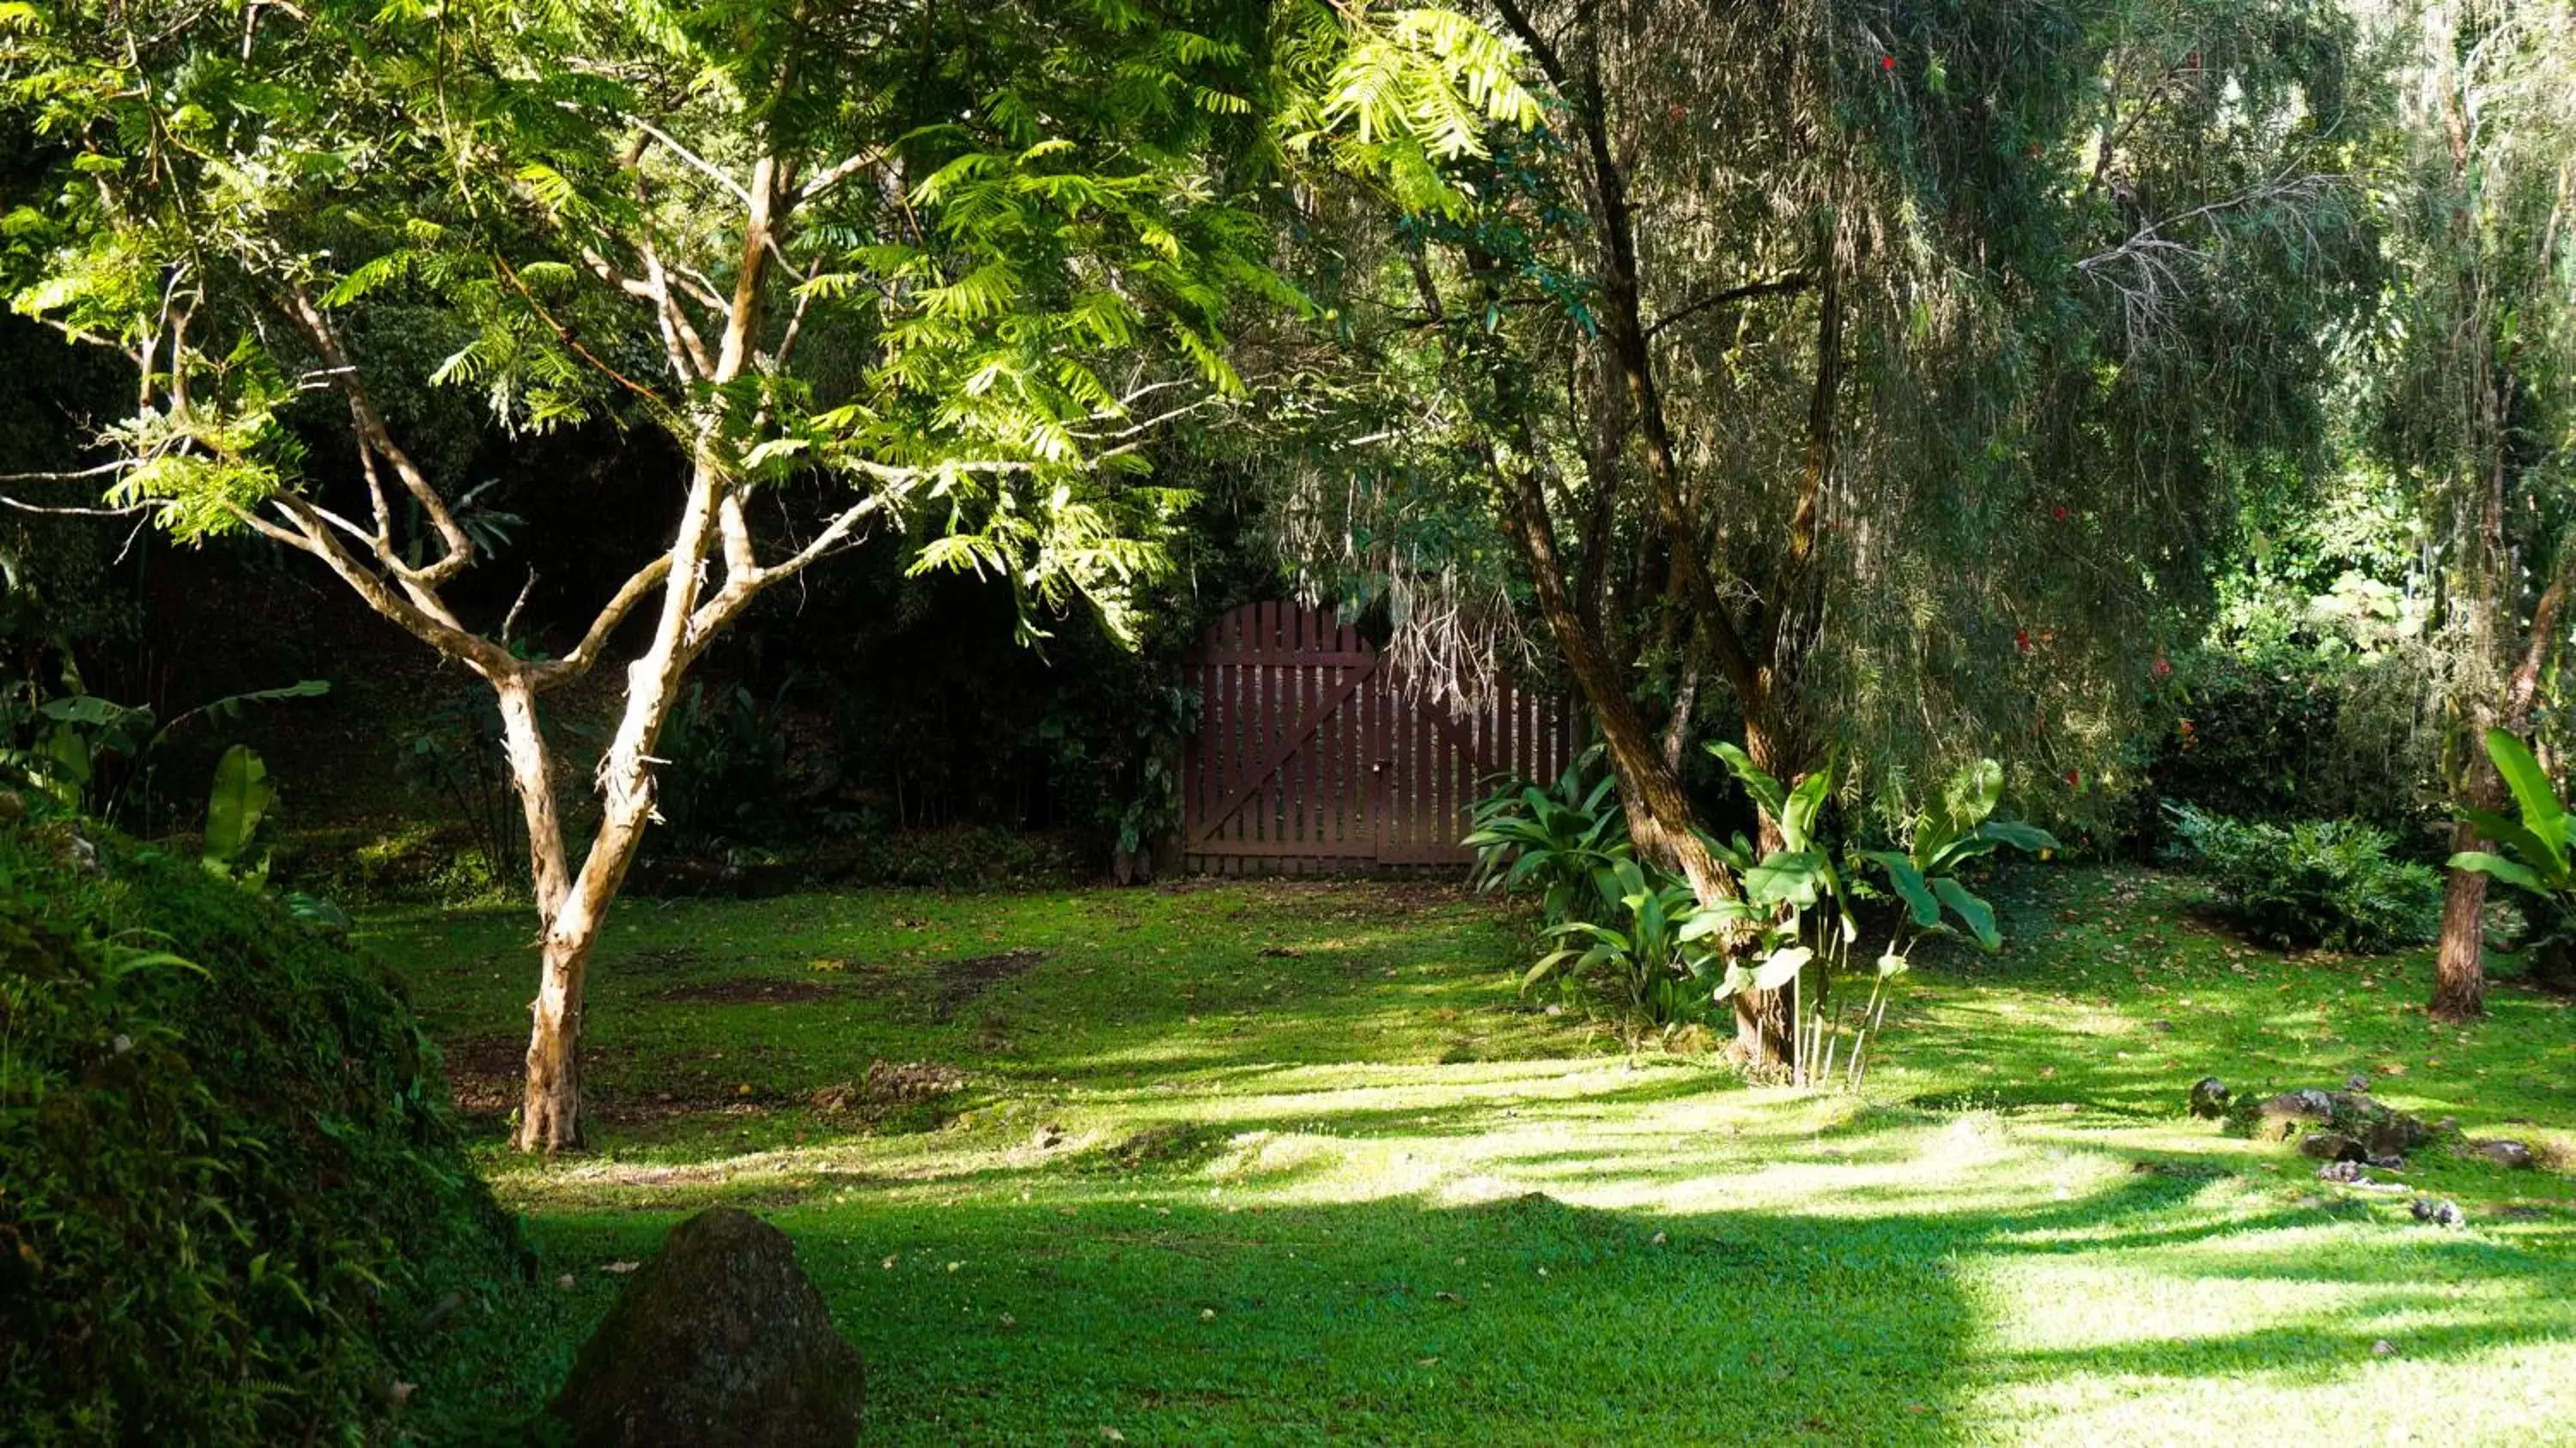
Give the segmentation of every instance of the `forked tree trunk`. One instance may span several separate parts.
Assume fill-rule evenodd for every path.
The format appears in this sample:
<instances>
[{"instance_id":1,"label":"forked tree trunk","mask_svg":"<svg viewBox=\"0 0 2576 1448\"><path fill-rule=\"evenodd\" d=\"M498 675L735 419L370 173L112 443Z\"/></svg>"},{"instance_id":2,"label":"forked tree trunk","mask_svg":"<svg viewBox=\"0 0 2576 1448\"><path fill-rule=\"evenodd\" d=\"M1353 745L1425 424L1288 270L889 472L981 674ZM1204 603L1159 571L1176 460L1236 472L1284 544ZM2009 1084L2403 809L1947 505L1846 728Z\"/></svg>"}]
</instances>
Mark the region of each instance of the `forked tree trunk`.
<instances>
[{"instance_id":1,"label":"forked tree trunk","mask_svg":"<svg viewBox=\"0 0 2576 1448\"><path fill-rule=\"evenodd\" d=\"M660 614L650 646L627 667L626 707L598 772L603 795L600 826L577 872L567 876L562 828L552 791L551 753L525 680L495 680L502 702L505 743L528 822L542 934L540 984L531 1006L532 1021L517 1147L524 1151L556 1151L580 1146L583 1132L579 1053L587 970L600 933L653 815L653 751L688 668L707 637L692 621L700 606L699 565L708 553L719 506L718 466L702 454L663 583Z\"/></svg>"}]
</instances>

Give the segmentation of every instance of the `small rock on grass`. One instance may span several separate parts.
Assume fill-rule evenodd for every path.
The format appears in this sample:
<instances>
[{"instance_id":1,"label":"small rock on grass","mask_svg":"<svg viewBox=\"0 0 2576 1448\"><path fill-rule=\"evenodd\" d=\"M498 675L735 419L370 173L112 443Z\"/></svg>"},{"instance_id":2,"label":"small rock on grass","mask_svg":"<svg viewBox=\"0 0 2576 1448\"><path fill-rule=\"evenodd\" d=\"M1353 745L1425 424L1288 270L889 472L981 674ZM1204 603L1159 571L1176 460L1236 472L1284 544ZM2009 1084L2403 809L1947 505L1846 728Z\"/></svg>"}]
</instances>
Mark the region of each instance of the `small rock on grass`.
<instances>
[{"instance_id":1,"label":"small rock on grass","mask_svg":"<svg viewBox=\"0 0 2576 1448\"><path fill-rule=\"evenodd\" d=\"M2225 1116L2231 1097L2230 1089L2218 1077L2210 1076L2201 1079L2190 1088L2188 1103L2192 1116L2207 1119L2216 1119Z\"/></svg>"},{"instance_id":2,"label":"small rock on grass","mask_svg":"<svg viewBox=\"0 0 2576 1448\"><path fill-rule=\"evenodd\" d=\"M2418 1197L2410 1203L2410 1211L2415 1220L2439 1225L2447 1228L2464 1226L2466 1221L2465 1213L2455 1202Z\"/></svg>"},{"instance_id":3,"label":"small rock on grass","mask_svg":"<svg viewBox=\"0 0 2576 1448\"><path fill-rule=\"evenodd\" d=\"M2511 1169L2531 1168L2535 1163L2534 1154L2525 1143L2514 1140L2495 1140L2475 1143L2473 1149L2494 1164Z\"/></svg>"}]
</instances>

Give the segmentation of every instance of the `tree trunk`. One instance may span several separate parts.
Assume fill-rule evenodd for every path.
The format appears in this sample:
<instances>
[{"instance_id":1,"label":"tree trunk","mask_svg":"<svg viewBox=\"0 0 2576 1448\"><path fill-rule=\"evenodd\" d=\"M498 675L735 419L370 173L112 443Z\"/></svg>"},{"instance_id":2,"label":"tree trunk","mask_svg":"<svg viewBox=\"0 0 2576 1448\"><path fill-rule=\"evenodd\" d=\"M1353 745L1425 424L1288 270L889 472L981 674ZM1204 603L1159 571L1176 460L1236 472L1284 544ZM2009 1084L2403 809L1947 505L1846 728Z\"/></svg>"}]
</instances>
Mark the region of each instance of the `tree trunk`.
<instances>
[{"instance_id":1,"label":"tree trunk","mask_svg":"<svg viewBox=\"0 0 2576 1448\"><path fill-rule=\"evenodd\" d=\"M645 809L615 805L548 927L542 945L540 989L532 1005L532 1027L517 1149L551 1153L580 1146L584 1137L577 1048L582 1030L587 969L607 912L640 845L649 808L649 780L643 780Z\"/></svg>"},{"instance_id":2,"label":"tree trunk","mask_svg":"<svg viewBox=\"0 0 2576 1448\"><path fill-rule=\"evenodd\" d=\"M2430 1013L2435 1020L2456 1023L2482 1017L2485 982L2482 965L2483 941L2483 913L2488 877L2482 873L2452 868L2446 875L2440 942ZM2482 847L2473 825L2462 820L2454 825L2452 844L2454 853Z\"/></svg>"},{"instance_id":3,"label":"tree trunk","mask_svg":"<svg viewBox=\"0 0 2576 1448\"><path fill-rule=\"evenodd\" d=\"M526 1057L521 1119L514 1145L519 1150L553 1152L577 1147L583 1142L578 1062L582 994L592 937L568 942L550 934L544 942L539 993L532 1005L532 1033Z\"/></svg>"},{"instance_id":4,"label":"tree trunk","mask_svg":"<svg viewBox=\"0 0 2576 1448\"><path fill-rule=\"evenodd\" d=\"M1776 1065L1796 1072L1798 1043L1792 990L1744 991L1735 996L1736 1048L1746 1061L1755 1065ZM1788 786L1802 767L1789 742L1790 734L1776 722L1768 700L1755 699L1744 702L1747 756L1759 767ZM1757 851L1765 857L1787 846L1779 822L1766 811L1757 809Z\"/></svg>"},{"instance_id":5,"label":"tree trunk","mask_svg":"<svg viewBox=\"0 0 2576 1448\"><path fill-rule=\"evenodd\" d=\"M2483 911L2488 877L2480 872L2448 870L2434 990L2428 1010L2434 1019L2455 1024L2483 1016ZM2557 573L2536 603L2522 657L2507 682L2499 726L2518 735L2525 733L2537 696L2540 674L2556 645L2558 620L2570 588L2568 571L2576 566L2576 550L2563 543ZM2508 791L2483 747L2484 730L2473 726L2470 762L2463 792L2469 805L2490 812L2503 808ZM2453 853L2491 847L2468 821L2454 823Z\"/></svg>"},{"instance_id":6,"label":"tree trunk","mask_svg":"<svg viewBox=\"0 0 2576 1448\"><path fill-rule=\"evenodd\" d=\"M563 880L561 831L551 795L548 753L532 707L513 708L511 688L503 685L504 723L532 834L532 857L544 859L550 842L539 838L550 826L555 877L563 881L550 902L540 874L539 897L544 929L539 990L534 1002L517 1149L552 1152L577 1147L583 1138L578 1056L587 966L606 916L636 855L653 810L653 750L688 667L706 640L691 624L699 603L699 564L707 554L718 508L721 475L702 442L702 453L663 584L662 606L651 645L628 666L625 709L599 770L603 796L602 822L577 874Z\"/></svg>"}]
</instances>

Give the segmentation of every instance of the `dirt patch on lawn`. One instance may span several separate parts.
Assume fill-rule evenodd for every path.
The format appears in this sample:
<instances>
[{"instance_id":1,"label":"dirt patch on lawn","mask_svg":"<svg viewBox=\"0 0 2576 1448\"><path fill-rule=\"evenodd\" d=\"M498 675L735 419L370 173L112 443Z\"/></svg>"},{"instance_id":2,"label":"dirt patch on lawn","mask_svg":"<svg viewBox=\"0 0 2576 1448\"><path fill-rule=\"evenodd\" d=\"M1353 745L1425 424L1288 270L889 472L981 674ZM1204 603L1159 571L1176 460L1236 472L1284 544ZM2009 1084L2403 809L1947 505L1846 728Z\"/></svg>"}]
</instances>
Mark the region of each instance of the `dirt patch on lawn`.
<instances>
[{"instance_id":1,"label":"dirt patch on lawn","mask_svg":"<svg viewBox=\"0 0 2576 1448\"><path fill-rule=\"evenodd\" d=\"M443 1067L455 1108L468 1117L503 1114L521 1104L527 1036L496 1033L469 1037L441 1045Z\"/></svg>"},{"instance_id":2,"label":"dirt patch on lawn","mask_svg":"<svg viewBox=\"0 0 2576 1448\"><path fill-rule=\"evenodd\" d=\"M965 1089L967 1074L941 1062L891 1063L878 1059L871 1062L861 1081L833 1085L811 1094L807 1102L817 1110L836 1113L853 1112L867 1120L876 1120L897 1108L933 1102Z\"/></svg>"},{"instance_id":3,"label":"dirt patch on lawn","mask_svg":"<svg viewBox=\"0 0 2576 1448\"><path fill-rule=\"evenodd\" d=\"M700 952L688 946L673 946L642 949L609 961L609 968L619 975L654 976L672 976L692 974L704 968L708 962Z\"/></svg>"},{"instance_id":4,"label":"dirt patch on lawn","mask_svg":"<svg viewBox=\"0 0 2576 1448\"><path fill-rule=\"evenodd\" d=\"M658 992L656 998L661 1001L740 1004L790 1004L809 1003L835 998L843 993L843 987L827 982L742 978L678 984Z\"/></svg>"},{"instance_id":5,"label":"dirt patch on lawn","mask_svg":"<svg viewBox=\"0 0 2576 1448\"><path fill-rule=\"evenodd\" d=\"M582 1046L584 1073L583 1113L599 1121L634 1124L693 1114L759 1114L784 1101L777 1092L701 1065L674 1062L662 1073L656 1090L623 1089L600 1077L612 1075L623 1047ZM505 1116L522 1105L526 1036L495 1033L459 1038L440 1047L454 1109L467 1118L486 1120Z\"/></svg>"},{"instance_id":6,"label":"dirt patch on lawn","mask_svg":"<svg viewBox=\"0 0 2576 1448\"><path fill-rule=\"evenodd\" d=\"M953 1019L958 1010L996 986L1028 972L1046 958L1046 952L1028 947L986 956L937 962L932 967L932 1017L943 1024Z\"/></svg>"}]
</instances>

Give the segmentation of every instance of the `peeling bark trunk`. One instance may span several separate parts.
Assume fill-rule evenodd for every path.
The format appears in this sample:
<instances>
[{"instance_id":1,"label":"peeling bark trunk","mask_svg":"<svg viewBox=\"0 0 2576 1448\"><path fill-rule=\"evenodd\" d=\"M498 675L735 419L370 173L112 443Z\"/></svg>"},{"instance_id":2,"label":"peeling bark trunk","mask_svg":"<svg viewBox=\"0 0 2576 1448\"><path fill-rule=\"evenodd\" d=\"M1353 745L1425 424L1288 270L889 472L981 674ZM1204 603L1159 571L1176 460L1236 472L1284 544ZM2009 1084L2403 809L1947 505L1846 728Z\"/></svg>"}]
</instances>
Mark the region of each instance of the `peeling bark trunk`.
<instances>
[{"instance_id":1,"label":"peeling bark trunk","mask_svg":"<svg viewBox=\"0 0 2576 1448\"><path fill-rule=\"evenodd\" d=\"M603 803L601 825L576 875L564 880L560 824L551 793L548 753L531 704L514 712L505 686L504 722L532 836L532 857L553 859L552 873L562 884L550 893L541 880L538 893L543 926L539 990L531 1005L532 1025L517 1145L520 1150L552 1152L577 1147L583 1138L578 1059L587 968L601 928L636 854L653 812L652 753L686 672L706 637L691 625L699 604L700 565L711 547L722 496L721 473L703 441L682 523L672 546L653 642L627 669L626 707L600 769Z\"/></svg>"}]
</instances>

